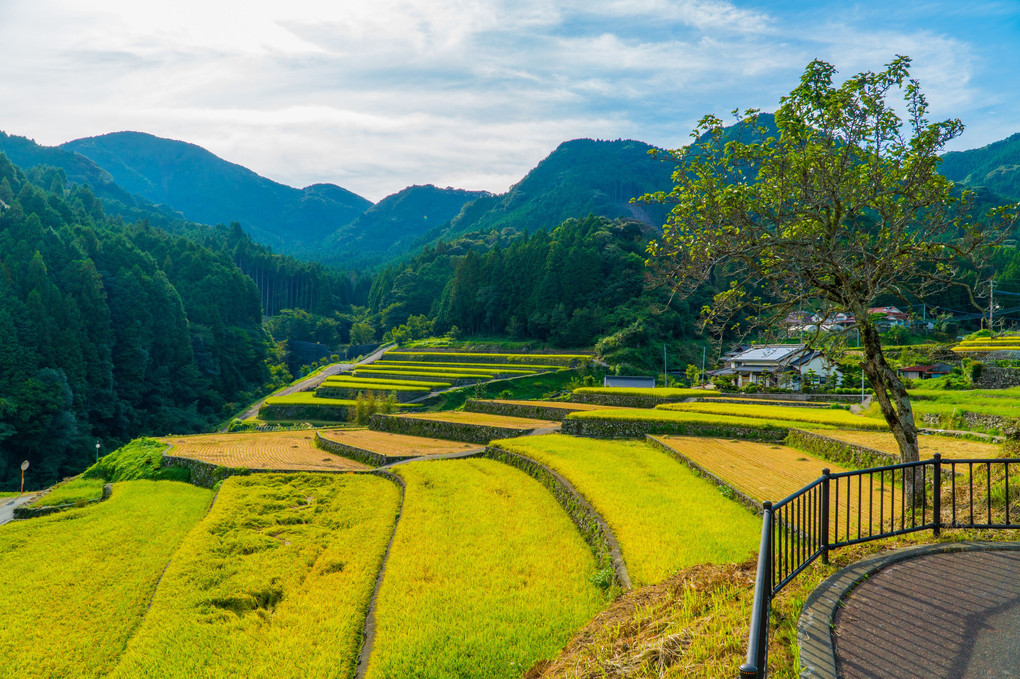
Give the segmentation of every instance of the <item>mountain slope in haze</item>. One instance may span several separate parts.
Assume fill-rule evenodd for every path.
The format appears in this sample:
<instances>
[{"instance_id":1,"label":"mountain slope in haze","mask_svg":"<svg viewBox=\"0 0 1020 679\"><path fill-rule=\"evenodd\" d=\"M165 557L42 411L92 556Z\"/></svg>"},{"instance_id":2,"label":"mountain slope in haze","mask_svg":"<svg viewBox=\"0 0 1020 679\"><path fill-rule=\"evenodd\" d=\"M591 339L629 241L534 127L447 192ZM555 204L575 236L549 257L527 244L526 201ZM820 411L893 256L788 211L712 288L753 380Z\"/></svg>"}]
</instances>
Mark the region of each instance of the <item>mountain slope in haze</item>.
<instances>
[{"instance_id":1,"label":"mountain slope in haze","mask_svg":"<svg viewBox=\"0 0 1020 679\"><path fill-rule=\"evenodd\" d=\"M487 192L447 188L443 189L430 185L415 185L388 196L364 212L352 222L332 234L323 246L331 253L322 260L342 265L346 268L367 266L397 257L406 252L430 229L448 222L460 213L465 204L477 199L491 195Z\"/></svg>"},{"instance_id":2,"label":"mountain slope in haze","mask_svg":"<svg viewBox=\"0 0 1020 679\"><path fill-rule=\"evenodd\" d=\"M949 152L944 155L939 170L941 174L953 181L964 184L971 188L984 187L997 194L1013 201L1020 201L1020 132L1007 138L980 148L957 152Z\"/></svg>"},{"instance_id":3,"label":"mountain slope in haze","mask_svg":"<svg viewBox=\"0 0 1020 679\"><path fill-rule=\"evenodd\" d=\"M667 212L662 205L645 206L629 204L630 199L646 193L670 188L672 165L653 158L647 154L653 147L640 141L628 140L605 141L588 139L578 139L562 143L505 194L482 197L469 204L446 226L429 234L431 241L476 231L501 230L508 227L520 231L533 231L543 228L551 229L569 218L577 218L592 214L611 218L628 217L656 227L663 223Z\"/></svg>"},{"instance_id":4,"label":"mountain slope in haze","mask_svg":"<svg viewBox=\"0 0 1020 679\"><path fill-rule=\"evenodd\" d=\"M199 146L136 132L119 132L67 142L59 148L86 156L108 172L121 187L154 202L171 206L190 220L211 224L239 221L256 239L281 251L292 253L316 246L330 234L353 220L372 205L370 201L338 186L322 184L296 189L265 178L246 168L226 161Z\"/></svg>"}]
</instances>

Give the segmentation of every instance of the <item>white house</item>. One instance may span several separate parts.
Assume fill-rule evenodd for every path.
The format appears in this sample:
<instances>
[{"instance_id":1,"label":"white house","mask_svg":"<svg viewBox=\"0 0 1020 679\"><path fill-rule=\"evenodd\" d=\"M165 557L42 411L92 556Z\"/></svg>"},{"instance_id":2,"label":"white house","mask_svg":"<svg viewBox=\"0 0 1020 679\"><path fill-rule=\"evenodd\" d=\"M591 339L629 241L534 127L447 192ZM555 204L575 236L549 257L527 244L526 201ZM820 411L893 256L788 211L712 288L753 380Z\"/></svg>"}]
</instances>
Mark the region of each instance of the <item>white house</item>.
<instances>
[{"instance_id":1,"label":"white house","mask_svg":"<svg viewBox=\"0 0 1020 679\"><path fill-rule=\"evenodd\" d=\"M738 387L754 384L764 387L785 387L798 389L802 386L814 386L828 384L838 381L841 376L836 367L828 362L820 352L808 348L802 344L775 344L758 346L724 357L722 369L710 373L719 376L731 375L736 378L735 383Z\"/></svg>"}]
</instances>

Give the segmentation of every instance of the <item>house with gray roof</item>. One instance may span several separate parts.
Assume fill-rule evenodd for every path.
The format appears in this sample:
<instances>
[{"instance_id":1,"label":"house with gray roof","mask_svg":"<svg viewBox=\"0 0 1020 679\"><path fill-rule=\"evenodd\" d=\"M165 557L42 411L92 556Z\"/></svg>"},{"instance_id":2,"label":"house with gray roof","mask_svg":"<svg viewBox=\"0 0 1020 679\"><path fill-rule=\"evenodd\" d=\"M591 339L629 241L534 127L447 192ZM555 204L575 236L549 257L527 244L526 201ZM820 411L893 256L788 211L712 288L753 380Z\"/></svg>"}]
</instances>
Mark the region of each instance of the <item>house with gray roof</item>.
<instances>
[{"instance_id":1,"label":"house with gray roof","mask_svg":"<svg viewBox=\"0 0 1020 679\"><path fill-rule=\"evenodd\" d=\"M763 387L782 387L799 389L803 386L821 386L838 382L841 376L835 365L829 363L821 353L802 344L771 344L754 346L734 354L727 354L722 361L724 367L709 374L720 376L734 376L736 386L741 387L753 384Z\"/></svg>"}]
</instances>

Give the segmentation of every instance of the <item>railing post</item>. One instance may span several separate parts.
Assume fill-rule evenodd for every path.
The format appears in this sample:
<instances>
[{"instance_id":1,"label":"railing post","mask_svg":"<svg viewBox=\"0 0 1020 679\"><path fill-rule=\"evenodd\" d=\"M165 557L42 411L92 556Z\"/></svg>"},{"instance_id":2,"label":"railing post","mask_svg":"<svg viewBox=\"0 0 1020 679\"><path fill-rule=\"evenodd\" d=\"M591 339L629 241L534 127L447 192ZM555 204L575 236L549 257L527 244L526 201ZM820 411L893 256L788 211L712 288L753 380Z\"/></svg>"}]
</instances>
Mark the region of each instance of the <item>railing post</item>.
<instances>
[{"instance_id":1,"label":"railing post","mask_svg":"<svg viewBox=\"0 0 1020 679\"><path fill-rule=\"evenodd\" d=\"M822 504L821 511L821 558L823 564L829 565L829 526L830 518L829 514L830 498L829 494L830 480L830 469L826 468L822 470L821 499Z\"/></svg>"},{"instance_id":2,"label":"railing post","mask_svg":"<svg viewBox=\"0 0 1020 679\"><path fill-rule=\"evenodd\" d=\"M933 513L934 523L933 534L936 538L940 537L941 531L941 483L942 479L941 466L941 455L936 453L933 457L934 465L933 492Z\"/></svg>"},{"instance_id":3,"label":"railing post","mask_svg":"<svg viewBox=\"0 0 1020 679\"><path fill-rule=\"evenodd\" d=\"M740 679L766 679L767 671L767 653L769 617L773 583L772 567L772 502L763 502L763 522L755 584L754 595L746 661L740 668Z\"/></svg>"}]
</instances>

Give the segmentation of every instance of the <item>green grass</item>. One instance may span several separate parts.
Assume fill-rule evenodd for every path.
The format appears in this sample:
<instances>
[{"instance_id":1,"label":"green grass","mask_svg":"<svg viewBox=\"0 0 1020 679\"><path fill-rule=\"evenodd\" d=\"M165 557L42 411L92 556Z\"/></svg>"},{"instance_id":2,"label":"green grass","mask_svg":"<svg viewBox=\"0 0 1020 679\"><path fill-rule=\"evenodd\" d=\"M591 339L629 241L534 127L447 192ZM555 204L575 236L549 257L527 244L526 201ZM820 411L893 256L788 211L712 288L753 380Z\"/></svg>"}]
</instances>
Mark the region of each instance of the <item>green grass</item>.
<instances>
[{"instance_id":1,"label":"green grass","mask_svg":"<svg viewBox=\"0 0 1020 679\"><path fill-rule=\"evenodd\" d=\"M349 384L357 385L364 384L377 384L387 386L403 386L441 388L451 387L450 382L431 382L412 380L386 379L384 378L361 378L350 376L341 376L339 377L329 377L321 385L326 386L335 384L347 386Z\"/></svg>"},{"instance_id":2,"label":"green grass","mask_svg":"<svg viewBox=\"0 0 1020 679\"><path fill-rule=\"evenodd\" d=\"M426 377L446 378L450 379L469 378L491 379L495 377L495 372L456 370L447 370L417 369L412 366L405 369L397 368L359 368L355 370L355 376L390 375L414 375Z\"/></svg>"},{"instance_id":3,"label":"green grass","mask_svg":"<svg viewBox=\"0 0 1020 679\"><path fill-rule=\"evenodd\" d=\"M558 366L543 364L484 363L472 362L434 362L412 361L399 361L379 360L372 363L372 367L385 367L418 366L428 368L466 368L485 369L491 371L504 372L523 371L532 372L553 370L558 369Z\"/></svg>"},{"instance_id":4,"label":"green grass","mask_svg":"<svg viewBox=\"0 0 1020 679\"><path fill-rule=\"evenodd\" d=\"M266 398L265 405L278 405L285 406L292 405L334 407L338 406L345 407L355 407L356 403L355 399L338 399L317 397L311 392L299 392L282 396ZM415 406L407 404L394 404L398 408L414 408Z\"/></svg>"},{"instance_id":5,"label":"green grass","mask_svg":"<svg viewBox=\"0 0 1020 679\"><path fill-rule=\"evenodd\" d=\"M714 397L720 395L719 391L704 389L676 388L667 388L605 387L584 387L573 390L575 394L629 395L657 397L664 398Z\"/></svg>"},{"instance_id":6,"label":"green grass","mask_svg":"<svg viewBox=\"0 0 1020 679\"><path fill-rule=\"evenodd\" d=\"M536 481L516 469L488 460L466 460L419 462L395 468L407 483L405 503L378 600L376 640L367 674L368 679L447 677L489 679L518 677L537 660L553 656L606 602L606 594L591 581L596 575L594 558L570 520L549 493Z\"/></svg>"},{"instance_id":7,"label":"green grass","mask_svg":"<svg viewBox=\"0 0 1020 679\"><path fill-rule=\"evenodd\" d=\"M232 477L223 484L212 512L189 536L171 562L143 625L132 639L113 677L353 677L366 608L398 508L399 490L394 483L375 476L299 474Z\"/></svg>"},{"instance_id":8,"label":"green grass","mask_svg":"<svg viewBox=\"0 0 1020 679\"><path fill-rule=\"evenodd\" d=\"M832 429L832 425L821 424L787 419L776 419L676 411L653 408L621 408L612 410L581 411L568 414L567 419L625 420L640 421L698 423L724 425L763 429L773 428ZM878 423L874 423L873 428L879 428Z\"/></svg>"},{"instance_id":9,"label":"green grass","mask_svg":"<svg viewBox=\"0 0 1020 679\"><path fill-rule=\"evenodd\" d=\"M966 413L994 416L1011 419L1020 419L1020 386L1008 389L994 390L944 390L922 389L909 390L913 411L920 427L924 425L922 419L924 415L937 416L940 420L940 426L956 429L969 429L997 433L997 428L983 426L979 423L969 423L961 417ZM870 418L885 422L875 402L865 414Z\"/></svg>"},{"instance_id":10,"label":"green grass","mask_svg":"<svg viewBox=\"0 0 1020 679\"><path fill-rule=\"evenodd\" d=\"M468 398L490 399L503 398L523 400L545 399L568 388L569 384L580 377L577 370L562 370L561 371L542 373L510 380L498 380L472 386L463 387L438 394L434 397L435 409L448 410L461 408Z\"/></svg>"},{"instance_id":11,"label":"green grass","mask_svg":"<svg viewBox=\"0 0 1020 679\"><path fill-rule=\"evenodd\" d=\"M104 484L103 479L92 479L77 477L55 485L49 493L32 502L29 506L33 508L66 505L82 505L91 500L95 500L101 497Z\"/></svg>"},{"instance_id":12,"label":"green grass","mask_svg":"<svg viewBox=\"0 0 1020 679\"><path fill-rule=\"evenodd\" d=\"M840 427L874 430L888 430L888 426L884 421L880 422L851 413L841 409L819 409L777 405L715 403L705 402L703 403L686 403L658 405L654 409L675 412L703 413L709 415L724 415L760 419L783 420L812 424L830 425Z\"/></svg>"},{"instance_id":13,"label":"green grass","mask_svg":"<svg viewBox=\"0 0 1020 679\"><path fill-rule=\"evenodd\" d=\"M384 355L390 359L413 361L491 361L495 362L550 365L568 365L574 362L590 363L593 356L580 354L501 353L477 352L438 352L416 351L390 351Z\"/></svg>"},{"instance_id":14,"label":"green grass","mask_svg":"<svg viewBox=\"0 0 1020 679\"><path fill-rule=\"evenodd\" d=\"M104 676L113 669L130 636L141 621L161 572L189 530L200 520L212 496L211 491L176 482L143 480L115 484L112 497L103 503L0 527L0 652L4 675L25 679L63 677L87 678Z\"/></svg>"},{"instance_id":15,"label":"green grass","mask_svg":"<svg viewBox=\"0 0 1020 679\"><path fill-rule=\"evenodd\" d=\"M139 438L104 456L81 475L85 479L100 479L106 482L115 482L140 479L190 481L190 473L187 469L179 467L162 467L162 454L168 445L150 438Z\"/></svg>"},{"instance_id":16,"label":"green grass","mask_svg":"<svg viewBox=\"0 0 1020 679\"><path fill-rule=\"evenodd\" d=\"M497 441L492 444L538 461L563 475L604 517L619 541L630 576L636 586L661 581L679 569L699 563L723 563L746 558L757 547L761 529L761 520L735 502L724 497L716 486L702 479L668 455L643 442L631 441L580 440L574 437L555 434Z\"/></svg>"},{"instance_id":17,"label":"green grass","mask_svg":"<svg viewBox=\"0 0 1020 679\"><path fill-rule=\"evenodd\" d=\"M354 392L360 391L387 392L412 392L427 393L431 391L430 387L423 386L415 387L403 385L379 384L368 382L361 382L357 383L325 383L319 386L316 390L316 398L324 398L318 395L321 390L336 389L342 389Z\"/></svg>"}]
</instances>

